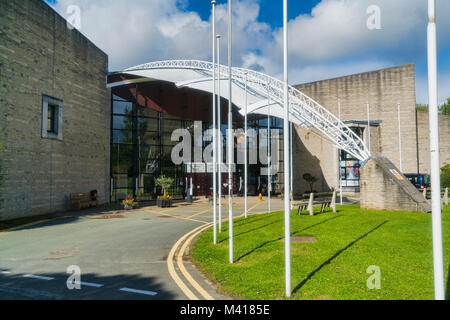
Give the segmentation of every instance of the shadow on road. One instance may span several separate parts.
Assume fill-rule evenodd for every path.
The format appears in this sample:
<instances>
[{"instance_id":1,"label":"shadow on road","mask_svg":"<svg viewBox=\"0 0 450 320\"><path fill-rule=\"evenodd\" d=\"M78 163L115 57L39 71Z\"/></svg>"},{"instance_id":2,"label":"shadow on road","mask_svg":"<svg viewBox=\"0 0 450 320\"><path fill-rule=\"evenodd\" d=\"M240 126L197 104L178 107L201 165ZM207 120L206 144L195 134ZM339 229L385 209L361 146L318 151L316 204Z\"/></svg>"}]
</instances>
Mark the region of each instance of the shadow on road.
<instances>
[{"instance_id":1,"label":"shadow on road","mask_svg":"<svg viewBox=\"0 0 450 320\"><path fill-rule=\"evenodd\" d=\"M80 290L69 290L67 286L67 282L71 274L62 273L36 274L36 276L54 278L50 280L37 279L28 277L24 277L24 274L0 274L0 300L173 300L175 295L158 283L157 279L153 277L144 277L137 275L122 275L106 276L95 274L82 274L81 279L82 285ZM155 295L150 295L128 292L119 289L126 288L158 293ZM95 287L82 284L85 283L104 285L101 287ZM4 271L9 272L9 270L1 270Z\"/></svg>"},{"instance_id":2,"label":"shadow on road","mask_svg":"<svg viewBox=\"0 0 450 320\"><path fill-rule=\"evenodd\" d=\"M5 230L8 232L37 229L39 228L57 225L73 223L78 221L81 217L94 217L108 215L112 216L117 215L126 215L126 211L123 210L119 204L108 204L110 205L105 205L94 208L87 209L75 212L63 212L45 215L36 216L1 222L0 223L0 231ZM32 225L27 226L28 224Z\"/></svg>"}]
</instances>

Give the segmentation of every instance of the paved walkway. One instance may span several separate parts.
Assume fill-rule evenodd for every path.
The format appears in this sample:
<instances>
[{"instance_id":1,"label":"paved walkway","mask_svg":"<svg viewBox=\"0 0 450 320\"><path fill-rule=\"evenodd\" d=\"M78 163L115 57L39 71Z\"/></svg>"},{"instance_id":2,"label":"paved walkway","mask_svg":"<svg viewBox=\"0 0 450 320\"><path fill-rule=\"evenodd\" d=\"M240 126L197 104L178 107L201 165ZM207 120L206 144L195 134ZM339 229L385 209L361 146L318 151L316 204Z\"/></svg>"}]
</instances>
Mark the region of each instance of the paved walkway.
<instances>
[{"instance_id":1,"label":"paved walkway","mask_svg":"<svg viewBox=\"0 0 450 320\"><path fill-rule=\"evenodd\" d=\"M177 203L174 208L162 209L155 207L146 207L131 211L103 211L81 216L68 214L67 216L38 222L24 227L0 233L0 299L224 299L228 298L216 292L213 285L198 272L186 258L190 244L201 231L211 226L212 218L212 207L205 201L199 201L191 205ZM67 282L71 274L67 273L69 266L78 266L81 271L81 290L68 290ZM250 214L267 212L268 201L258 202L256 198L249 198ZM234 217L242 215L244 210L244 198L233 198ZM282 210L283 204L280 199L272 199L271 203L272 211ZM228 199L223 199L223 219L228 218Z\"/></svg>"}]
</instances>

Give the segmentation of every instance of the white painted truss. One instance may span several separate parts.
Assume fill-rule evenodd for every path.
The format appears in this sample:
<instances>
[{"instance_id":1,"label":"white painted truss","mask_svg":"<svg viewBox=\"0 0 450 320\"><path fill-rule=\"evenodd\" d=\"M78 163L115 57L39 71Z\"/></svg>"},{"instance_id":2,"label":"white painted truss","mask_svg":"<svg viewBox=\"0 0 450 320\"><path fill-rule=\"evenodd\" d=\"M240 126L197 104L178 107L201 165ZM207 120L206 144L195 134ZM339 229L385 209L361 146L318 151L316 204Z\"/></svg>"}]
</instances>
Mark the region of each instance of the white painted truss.
<instances>
[{"instance_id":1,"label":"white painted truss","mask_svg":"<svg viewBox=\"0 0 450 320\"><path fill-rule=\"evenodd\" d=\"M370 157L370 153L362 140L346 125L324 107L292 86L289 87L290 121L306 128L315 128L328 139L332 141L338 148L344 150L361 161L365 161ZM259 72L240 68L232 68L233 103L243 114L245 105L245 80L247 75L248 97L248 113L269 114L269 107L271 116L283 117L284 85L282 81ZM136 75L150 80L161 80L175 83L179 87L187 87L212 93L213 89L212 78L213 64L210 62L194 60L170 60L147 63L126 69L123 73ZM216 72L220 72L220 82L222 95L225 99L228 91L228 66L216 65ZM268 104L268 96L272 103Z\"/></svg>"}]
</instances>

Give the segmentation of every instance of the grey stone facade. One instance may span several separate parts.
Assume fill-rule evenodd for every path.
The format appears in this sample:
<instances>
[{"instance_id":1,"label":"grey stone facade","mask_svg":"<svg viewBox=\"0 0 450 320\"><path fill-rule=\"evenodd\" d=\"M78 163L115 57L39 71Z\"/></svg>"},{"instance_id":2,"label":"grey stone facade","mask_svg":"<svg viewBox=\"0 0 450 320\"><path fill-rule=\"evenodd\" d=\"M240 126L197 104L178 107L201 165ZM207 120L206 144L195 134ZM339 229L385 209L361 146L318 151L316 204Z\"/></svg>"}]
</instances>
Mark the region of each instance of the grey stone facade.
<instances>
[{"instance_id":1,"label":"grey stone facade","mask_svg":"<svg viewBox=\"0 0 450 320\"><path fill-rule=\"evenodd\" d=\"M431 212L431 205L415 187L399 171L391 161L385 157L376 157L370 159L361 170L361 208L365 209L380 210L408 211L415 212Z\"/></svg>"},{"instance_id":2,"label":"grey stone facade","mask_svg":"<svg viewBox=\"0 0 450 320\"><path fill-rule=\"evenodd\" d=\"M404 173L429 173L429 167L428 116L418 112L416 121L415 78L414 65L410 64L401 66L300 85L295 87L321 104L338 117L338 106L339 100L341 107L341 118L345 123L358 122L358 126L364 128L364 141L368 144L367 131L367 104L370 104L370 120L375 122L370 129L371 153L375 156L380 155L385 156L400 168L400 158L398 116L397 107L400 103L402 159L402 169ZM302 175L307 172L312 174L320 179L316 185L319 192L339 187L338 156L337 148L313 129L307 131L300 127L296 127L297 134L294 138L294 174L294 195L303 193L308 185L302 180ZM441 160L443 164L450 163L450 128L450 121L445 116L441 118Z\"/></svg>"},{"instance_id":3,"label":"grey stone facade","mask_svg":"<svg viewBox=\"0 0 450 320\"><path fill-rule=\"evenodd\" d=\"M430 152L429 129L429 116L427 112L419 111L417 113L418 132L419 160L419 165L421 173L430 173ZM440 115L439 118L440 154L440 162L442 167L450 163L450 116L446 115Z\"/></svg>"},{"instance_id":4,"label":"grey stone facade","mask_svg":"<svg viewBox=\"0 0 450 320\"><path fill-rule=\"evenodd\" d=\"M106 79L108 67L108 57L77 30L67 29L66 21L42 0L0 0L0 141L3 145L0 161L1 174L0 197L4 204L0 208L0 220L4 220L67 210L69 193L87 192L98 189L100 202L109 202L110 117L110 96L106 86ZM62 126L61 139L42 138L42 107L44 95L57 99L62 101Z\"/></svg>"}]
</instances>

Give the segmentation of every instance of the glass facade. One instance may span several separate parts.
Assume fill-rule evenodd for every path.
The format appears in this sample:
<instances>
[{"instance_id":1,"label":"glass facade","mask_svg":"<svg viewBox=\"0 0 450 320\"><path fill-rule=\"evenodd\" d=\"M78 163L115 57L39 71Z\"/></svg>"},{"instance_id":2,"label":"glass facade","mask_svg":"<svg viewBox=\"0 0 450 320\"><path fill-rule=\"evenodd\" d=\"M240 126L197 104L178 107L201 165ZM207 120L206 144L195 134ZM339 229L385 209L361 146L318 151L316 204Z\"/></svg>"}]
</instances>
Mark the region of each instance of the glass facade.
<instances>
[{"instance_id":1,"label":"glass facade","mask_svg":"<svg viewBox=\"0 0 450 320\"><path fill-rule=\"evenodd\" d=\"M124 199L126 195L134 195L139 201L154 200L163 193L161 188L155 186L154 179L163 174L173 178L175 182L173 187L169 190L169 194L175 198L184 198L187 191L188 174L186 165L175 165L171 160L172 148L180 142L171 140L172 131L180 128L187 129L194 137L194 121L189 119L181 118L165 113L156 111L146 106L140 106L139 99L133 98L139 95L139 85L133 85L128 88L136 91L134 97L125 99L115 94L115 89L112 90L111 145L111 157L112 201ZM278 148L278 160L279 164L278 173L272 176L272 193L281 193L283 188L282 181L283 159L283 120L271 117L271 129L279 131L280 139L278 145L273 145L274 148ZM267 176L261 176L261 165L259 161L257 165L249 165L249 178L248 182L250 194L267 193ZM244 165L238 165L234 176L236 188L235 192L243 192ZM253 118L249 123L249 128L255 129L257 134L261 130L267 130L267 118ZM207 195L212 185L212 175L205 173L201 184L203 192ZM226 126L222 124L221 128L224 139L224 147L223 154L225 160L227 143ZM243 117L234 123L234 128L244 128ZM203 123L202 132L212 127L211 122ZM261 138L258 134L258 145L267 145L267 141L259 141ZM227 174L223 173L223 183L227 183ZM211 142L203 142L204 149ZM235 161L237 161L237 155L235 150ZM125 87L121 87L122 92Z\"/></svg>"},{"instance_id":2,"label":"glass facade","mask_svg":"<svg viewBox=\"0 0 450 320\"><path fill-rule=\"evenodd\" d=\"M345 151L341 150L340 153L340 175L341 183L342 187L355 188L359 189L360 185L360 174L361 162ZM361 138L363 137L363 128L357 127L351 127L350 129L354 132Z\"/></svg>"}]
</instances>

